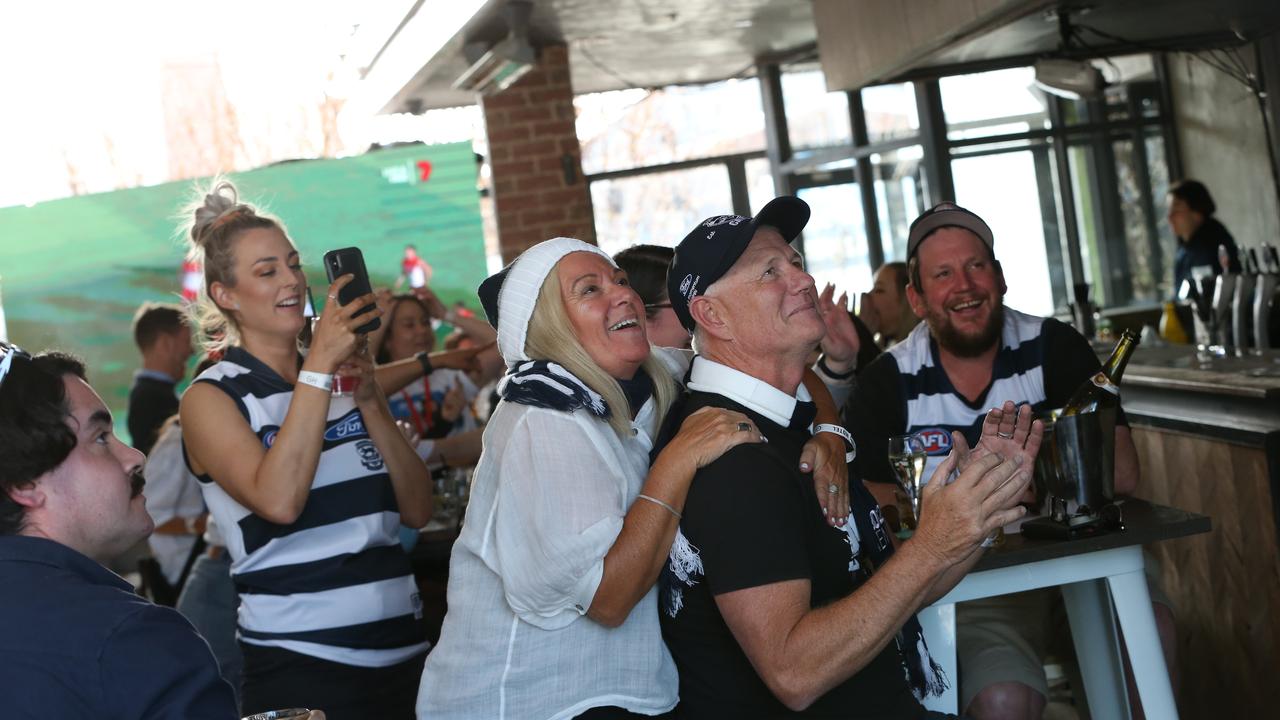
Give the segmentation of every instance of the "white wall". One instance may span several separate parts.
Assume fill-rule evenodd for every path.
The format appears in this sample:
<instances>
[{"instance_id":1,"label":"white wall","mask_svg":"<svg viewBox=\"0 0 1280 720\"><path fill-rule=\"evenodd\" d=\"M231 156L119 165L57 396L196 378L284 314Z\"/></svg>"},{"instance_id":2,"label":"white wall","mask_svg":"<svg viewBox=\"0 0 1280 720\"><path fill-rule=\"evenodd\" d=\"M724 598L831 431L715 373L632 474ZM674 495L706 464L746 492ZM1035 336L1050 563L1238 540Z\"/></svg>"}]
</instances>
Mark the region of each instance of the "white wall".
<instances>
[{"instance_id":1,"label":"white wall","mask_svg":"<svg viewBox=\"0 0 1280 720\"><path fill-rule=\"evenodd\" d=\"M1170 80L1176 126L1185 177L1200 180L1209 188L1218 208L1216 216L1229 230L1241 246L1280 242L1280 210L1269 164L1263 121L1255 99L1243 85L1187 54L1169 55ZM1242 56L1250 60L1254 53L1250 47L1242 49Z\"/></svg>"}]
</instances>

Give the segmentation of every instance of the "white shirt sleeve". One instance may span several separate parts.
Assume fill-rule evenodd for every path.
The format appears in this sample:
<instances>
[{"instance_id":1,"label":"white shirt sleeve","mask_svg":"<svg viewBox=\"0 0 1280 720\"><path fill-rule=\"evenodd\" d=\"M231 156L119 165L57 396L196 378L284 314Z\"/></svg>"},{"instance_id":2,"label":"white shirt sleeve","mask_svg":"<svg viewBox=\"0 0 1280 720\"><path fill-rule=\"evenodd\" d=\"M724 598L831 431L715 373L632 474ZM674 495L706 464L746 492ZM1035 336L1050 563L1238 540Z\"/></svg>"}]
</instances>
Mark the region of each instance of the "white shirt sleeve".
<instances>
[{"instance_id":1,"label":"white shirt sleeve","mask_svg":"<svg viewBox=\"0 0 1280 720\"><path fill-rule=\"evenodd\" d=\"M563 628L587 612L603 577L604 558L621 531L625 511L626 478L608 450L599 446L604 437L581 425L600 421L561 412L532 410L514 427L501 461L495 522L494 569L502 577L506 599L513 612L523 620L543 629ZM612 437L612 431L601 423L603 431Z\"/></svg>"}]
</instances>

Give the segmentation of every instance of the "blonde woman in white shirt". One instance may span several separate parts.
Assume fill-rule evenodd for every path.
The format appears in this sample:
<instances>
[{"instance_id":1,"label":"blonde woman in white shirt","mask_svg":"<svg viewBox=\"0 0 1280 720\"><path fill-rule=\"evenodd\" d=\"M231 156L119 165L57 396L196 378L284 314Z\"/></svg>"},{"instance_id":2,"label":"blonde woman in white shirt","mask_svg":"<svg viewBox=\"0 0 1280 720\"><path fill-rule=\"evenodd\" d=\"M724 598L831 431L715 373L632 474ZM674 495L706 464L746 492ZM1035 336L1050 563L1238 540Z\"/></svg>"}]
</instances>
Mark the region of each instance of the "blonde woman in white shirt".
<instances>
[{"instance_id":1,"label":"blonde woman in white shirt","mask_svg":"<svg viewBox=\"0 0 1280 720\"><path fill-rule=\"evenodd\" d=\"M480 296L509 369L498 390L503 399L486 428L466 519L452 552L446 616L439 642L427 659L418 699L418 718L600 719L661 715L676 706L678 684L674 665L661 637L654 586L674 539L682 505L694 472L737 444L760 441L760 434L744 414L718 409L692 415L650 468L649 455L662 418L676 396L675 374L682 375L689 361L681 352L651 349L645 334L643 303L606 253L581 241L559 238L536 245L480 287ZM819 466L833 453L831 443L821 444Z\"/></svg>"}]
</instances>

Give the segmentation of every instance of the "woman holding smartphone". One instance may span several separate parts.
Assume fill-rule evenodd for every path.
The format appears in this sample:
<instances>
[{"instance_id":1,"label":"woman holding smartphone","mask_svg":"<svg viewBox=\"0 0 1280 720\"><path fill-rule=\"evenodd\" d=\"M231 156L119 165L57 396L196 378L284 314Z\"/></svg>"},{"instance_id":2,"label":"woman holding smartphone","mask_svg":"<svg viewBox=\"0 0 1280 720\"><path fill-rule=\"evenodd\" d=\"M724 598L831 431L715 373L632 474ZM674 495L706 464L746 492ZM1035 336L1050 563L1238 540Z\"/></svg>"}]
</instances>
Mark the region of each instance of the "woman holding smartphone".
<instances>
[{"instance_id":1,"label":"woman holding smartphone","mask_svg":"<svg viewBox=\"0 0 1280 720\"><path fill-rule=\"evenodd\" d=\"M410 718L427 644L421 622L421 605L410 567L396 539L399 525L424 526L432 514L431 486L425 466L397 427L376 379L363 335L355 331L380 314L369 294L340 305L336 297L354 277L340 276L330 286L305 359L298 350L307 287L299 256L280 221L238 201L234 185L220 181L192 208L188 238L190 256L204 265L204 283L194 319L211 349L223 351L222 360L199 376L182 398L181 409L187 464L200 481L207 505L224 533L240 600L238 630L244 656L243 711L247 714L282 707L323 707L332 720L354 717ZM336 373L360 378L351 397L334 397L330 390Z\"/></svg>"}]
</instances>

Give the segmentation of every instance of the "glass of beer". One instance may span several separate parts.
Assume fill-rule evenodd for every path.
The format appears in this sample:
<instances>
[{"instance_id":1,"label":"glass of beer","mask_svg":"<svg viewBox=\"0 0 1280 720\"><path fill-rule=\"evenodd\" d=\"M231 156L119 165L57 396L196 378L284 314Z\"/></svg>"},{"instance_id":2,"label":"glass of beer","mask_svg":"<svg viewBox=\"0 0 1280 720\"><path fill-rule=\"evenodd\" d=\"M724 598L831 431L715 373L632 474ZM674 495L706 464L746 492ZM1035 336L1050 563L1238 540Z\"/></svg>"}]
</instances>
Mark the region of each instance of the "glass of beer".
<instances>
[{"instance_id":1,"label":"glass of beer","mask_svg":"<svg viewBox=\"0 0 1280 720\"><path fill-rule=\"evenodd\" d=\"M902 537L909 537L917 526L920 512L920 491L926 460L926 453L923 443L917 435L898 435L889 437L888 459L898 481L900 492L898 506L900 521L902 529L898 534Z\"/></svg>"}]
</instances>

